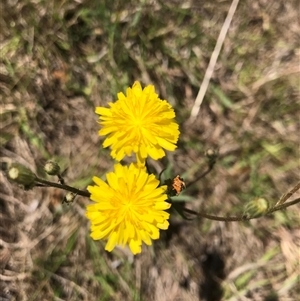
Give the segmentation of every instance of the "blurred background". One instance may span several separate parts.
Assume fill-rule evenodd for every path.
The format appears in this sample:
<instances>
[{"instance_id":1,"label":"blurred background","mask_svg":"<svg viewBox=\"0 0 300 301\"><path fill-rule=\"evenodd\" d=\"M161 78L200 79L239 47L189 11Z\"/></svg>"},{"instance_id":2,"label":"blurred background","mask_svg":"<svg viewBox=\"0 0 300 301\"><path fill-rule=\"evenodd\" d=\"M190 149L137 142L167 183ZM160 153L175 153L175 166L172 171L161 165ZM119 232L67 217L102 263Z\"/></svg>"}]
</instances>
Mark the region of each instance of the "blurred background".
<instances>
[{"instance_id":1,"label":"blurred background","mask_svg":"<svg viewBox=\"0 0 300 301\"><path fill-rule=\"evenodd\" d=\"M96 106L104 106L117 99L117 94L138 80L144 85L153 84L161 98L169 101L174 107L181 132L177 150L162 160L151 165L156 174L167 167L166 176L181 175L188 185L207 168L205 153L207 149L218 150L219 157L213 171L183 192L179 199L187 201L186 208L221 216L242 215L245 204L258 197L264 197L272 205L299 181L299 127L300 53L299 0L284 1L248 0L240 1L227 34L206 94L196 119L190 118L197 94L232 1L185 0L181 1L62 0L2 0L0 4L0 69L1 163L20 162L44 178L43 165L49 158L57 160L65 172L66 183L84 190L94 175L104 178L113 165L108 150L102 148L103 137L98 136L98 117L94 112ZM298 204L287 209L250 222L229 223L198 219L187 221L172 212L169 231L161 231L161 239L144 248L140 255L133 257L128 250L116 249L111 254L104 251L105 242L90 240L88 222L84 215L88 199L79 196L71 206L60 204L66 193L57 189L34 188L28 192L7 180L2 170L0 176L0 297L1 301L22 300L81 300L204 301L233 300L293 301L300 295L299 279L300 209Z\"/></svg>"}]
</instances>

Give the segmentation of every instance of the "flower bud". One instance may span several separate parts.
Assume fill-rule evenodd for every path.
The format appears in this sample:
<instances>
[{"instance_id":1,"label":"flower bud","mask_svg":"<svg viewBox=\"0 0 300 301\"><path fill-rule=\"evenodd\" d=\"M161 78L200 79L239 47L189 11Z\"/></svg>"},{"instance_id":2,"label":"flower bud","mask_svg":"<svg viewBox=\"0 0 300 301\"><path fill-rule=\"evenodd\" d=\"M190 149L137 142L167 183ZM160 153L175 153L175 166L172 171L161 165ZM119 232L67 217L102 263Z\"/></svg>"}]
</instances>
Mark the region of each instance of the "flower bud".
<instances>
[{"instance_id":1,"label":"flower bud","mask_svg":"<svg viewBox=\"0 0 300 301\"><path fill-rule=\"evenodd\" d=\"M13 163L8 169L7 171L7 175L10 180L24 186L25 191L26 190L30 189L35 186L36 175L30 170L26 167L22 165L17 163Z\"/></svg>"},{"instance_id":2,"label":"flower bud","mask_svg":"<svg viewBox=\"0 0 300 301\"><path fill-rule=\"evenodd\" d=\"M205 152L205 156L207 157L210 164L214 164L215 163L218 156L218 151L217 151L213 149L209 149Z\"/></svg>"},{"instance_id":3,"label":"flower bud","mask_svg":"<svg viewBox=\"0 0 300 301\"><path fill-rule=\"evenodd\" d=\"M244 216L247 217L257 217L263 215L268 211L269 207L268 201L266 199L262 198L256 198L245 205L244 210Z\"/></svg>"},{"instance_id":4,"label":"flower bud","mask_svg":"<svg viewBox=\"0 0 300 301\"><path fill-rule=\"evenodd\" d=\"M44 171L49 175L53 175L51 176L58 175L60 174L60 167L57 162L52 161L48 161L44 166Z\"/></svg>"},{"instance_id":5,"label":"flower bud","mask_svg":"<svg viewBox=\"0 0 300 301\"><path fill-rule=\"evenodd\" d=\"M65 196L62 202L63 205L65 203L69 205L74 202L75 198L77 195L77 194L70 192L68 192Z\"/></svg>"}]
</instances>

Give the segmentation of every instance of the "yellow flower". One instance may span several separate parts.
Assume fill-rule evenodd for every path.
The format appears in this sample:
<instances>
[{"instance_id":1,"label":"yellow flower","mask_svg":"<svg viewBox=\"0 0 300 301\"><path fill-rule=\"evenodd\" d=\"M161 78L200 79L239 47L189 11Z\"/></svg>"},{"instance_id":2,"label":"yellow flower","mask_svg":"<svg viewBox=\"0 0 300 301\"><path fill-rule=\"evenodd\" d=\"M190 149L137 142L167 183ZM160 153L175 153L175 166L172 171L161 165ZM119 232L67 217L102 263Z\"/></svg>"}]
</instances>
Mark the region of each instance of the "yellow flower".
<instances>
[{"instance_id":1,"label":"yellow flower","mask_svg":"<svg viewBox=\"0 0 300 301\"><path fill-rule=\"evenodd\" d=\"M112 251L116 245L124 246L128 244L133 254L140 253L142 242L148 245L152 244L151 240L159 239L159 229L167 229L169 225L168 219L170 214L163 210L169 209L171 205L166 201L167 197L166 193L167 186L159 186L160 183L153 174L149 175L144 167L140 169L135 163L128 166L123 166L120 164L115 164L114 171L106 175L107 183L97 177L93 177L96 186L88 186L88 190L91 194L90 199L96 203L88 205L86 215L91 222L91 237L95 240L103 239L108 241L105 248L108 251Z\"/></svg>"},{"instance_id":2,"label":"yellow flower","mask_svg":"<svg viewBox=\"0 0 300 301\"><path fill-rule=\"evenodd\" d=\"M103 144L103 147L111 147L111 156L118 161L122 160L126 156L130 156L132 152L136 154L137 161L144 163L148 155L156 160L166 155L164 150L174 151L179 135L179 127L175 120L175 113L171 105L165 100L161 100L156 93L153 85L148 85L143 90L139 82L135 82L132 87L127 89L126 96L122 93L118 93L118 100L113 103L109 103L110 108L100 107L96 107L96 113L100 115L100 124L102 128L99 132L100 136L108 135Z\"/></svg>"}]
</instances>

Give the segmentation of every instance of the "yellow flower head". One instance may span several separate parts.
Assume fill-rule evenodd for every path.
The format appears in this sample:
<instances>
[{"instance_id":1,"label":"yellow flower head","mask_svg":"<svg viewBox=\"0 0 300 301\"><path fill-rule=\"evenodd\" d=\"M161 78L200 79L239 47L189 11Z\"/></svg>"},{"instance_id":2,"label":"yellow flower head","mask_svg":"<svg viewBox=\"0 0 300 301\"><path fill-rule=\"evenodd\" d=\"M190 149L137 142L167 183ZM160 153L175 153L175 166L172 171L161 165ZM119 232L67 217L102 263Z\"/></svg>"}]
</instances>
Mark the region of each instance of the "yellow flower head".
<instances>
[{"instance_id":1,"label":"yellow flower head","mask_svg":"<svg viewBox=\"0 0 300 301\"><path fill-rule=\"evenodd\" d=\"M166 186L159 186L159 182L153 174L149 175L144 168L139 168L135 163L128 166L123 166L120 164L115 164L114 171L106 175L108 184L96 176L92 180L97 184L94 186L88 186L88 190L91 194L90 199L96 203L88 205L86 215L91 222L91 237L95 240L103 239L108 241L105 248L108 251L112 251L116 245L124 246L128 244L133 254L140 253L142 242L148 245L152 244L151 240L159 239L159 229L167 229L169 225L168 220L170 214L163 210L169 209L171 205L167 201Z\"/></svg>"},{"instance_id":2,"label":"yellow flower head","mask_svg":"<svg viewBox=\"0 0 300 301\"><path fill-rule=\"evenodd\" d=\"M179 127L175 120L175 112L169 103L165 100L161 100L156 93L153 85L148 85L143 90L139 82L135 82L132 87L127 89L126 96L122 93L118 93L118 100L113 103L109 103L110 108L100 107L96 107L96 113L100 115L100 123L102 127L98 134L102 136L108 135L103 144L103 147L111 147L111 156L118 161L122 160L126 155L129 156L134 152L136 154L138 162L144 163L148 155L156 160L162 158L165 154L164 149L171 151L175 150L177 141L179 136Z\"/></svg>"}]
</instances>

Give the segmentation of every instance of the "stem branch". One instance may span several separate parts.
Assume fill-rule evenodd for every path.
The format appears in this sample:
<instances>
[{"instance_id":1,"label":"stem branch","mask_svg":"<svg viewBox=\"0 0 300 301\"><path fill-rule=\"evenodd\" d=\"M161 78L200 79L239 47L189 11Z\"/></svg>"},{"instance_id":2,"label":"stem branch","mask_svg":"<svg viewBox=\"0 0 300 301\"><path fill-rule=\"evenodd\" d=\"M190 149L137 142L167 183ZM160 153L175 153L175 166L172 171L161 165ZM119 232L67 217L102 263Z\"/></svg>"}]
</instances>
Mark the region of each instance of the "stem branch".
<instances>
[{"instance_id":1,"label":"stem branch","mask_svg":"<svg viewBox=\"0 0 300 301\"><path fill-rule=\"evenodd\" d=\"M290 191L283 195L280 199L276 204L276 206L283 204L286 200L290 198L296 191L300 189L300 182L298 182L296 186L291 189Z\"/></svg>"},{"instance_id":2,"label":"stem branch","mask_svg":"<svg viewBox=\"0 0 300 301\"><path fill-rule=\"evenodd\" d=\"M78 195L79 195L90 198L90 193L87 191L80 190L76 188L69 186L70 185L56 183L42 179L37 177L36 182L47 186L58 188L60 189L69 191Z\"/></svg>"},{"instance_id":3,"label":"stem branch","mask_svg":"<svg viewBox=\"0 0 300 301\"><path fill-rule=\"evenodd\" d=\"M241 221L245 221L262 217L274 212L280 210L284 209L288 207L296 204L300 202L300 198L298 198L294 200L280 205L274 206L275 207L269 209L265 214L256 216L230 216L226 217L220 216L216 216L205 213L198 213L192 210L185 208L184 209L185 212L205 218L212 220L219 221L230 222Z\"/></svg>"}]
</instances>

